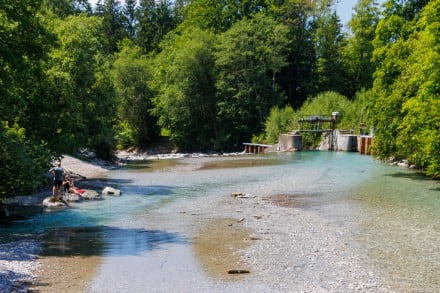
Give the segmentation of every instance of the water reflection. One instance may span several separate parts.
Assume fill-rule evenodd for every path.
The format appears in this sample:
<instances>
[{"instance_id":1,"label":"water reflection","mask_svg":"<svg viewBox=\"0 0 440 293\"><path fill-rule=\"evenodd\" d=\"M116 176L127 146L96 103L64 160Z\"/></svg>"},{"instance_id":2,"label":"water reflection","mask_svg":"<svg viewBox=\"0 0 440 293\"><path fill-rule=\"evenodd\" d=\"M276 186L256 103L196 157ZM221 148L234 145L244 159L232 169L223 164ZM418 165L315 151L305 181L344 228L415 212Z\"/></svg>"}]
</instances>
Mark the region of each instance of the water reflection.
<instances>
[{"instance_id":1,"label":"water reflection","mask_svg":"<svg viewBox=\"0 0 440 293\"><path fill-rule=\"evenodd\" d=\"M144 171L166 171L171 169L174 168L185 165L185 164L182 160L176 159L163 159L159 160L135 160L129 161L127 165L124 168L124 170L131 171L143 170Z\"/></svg>"},{"instance_id":2,"label":"water reflection","mask_svg":"<svg viewBox=\"0 0 440 293\"><path fill-rule=\"evenodd\" d=\"M222 160L206 162L202 166L197 169L201 170L220 169L235 168L243 168L254 167L265 166L278 165L284 163L278 159L274 158L270 159L264 158L249 157L249 158L240 159L236 159Z\"/></svg>"},{"instance_id":3,"label":"water reflection","mask_svg":"<svg viewBox=\"0 0 440 293\"><path fill-rule=\"evenodd\" d=\"M144 252L160 248L162 244L170 243L187 244L186 239L178 234L160 230L151 230L127 228L128 229L105 226L97 226L93 227L80 227L53 229L41 235L42 251L41 255L48 256L97 256L105 254L121 256L132 255L138 255Z\"/></svg>"}]
</instances>

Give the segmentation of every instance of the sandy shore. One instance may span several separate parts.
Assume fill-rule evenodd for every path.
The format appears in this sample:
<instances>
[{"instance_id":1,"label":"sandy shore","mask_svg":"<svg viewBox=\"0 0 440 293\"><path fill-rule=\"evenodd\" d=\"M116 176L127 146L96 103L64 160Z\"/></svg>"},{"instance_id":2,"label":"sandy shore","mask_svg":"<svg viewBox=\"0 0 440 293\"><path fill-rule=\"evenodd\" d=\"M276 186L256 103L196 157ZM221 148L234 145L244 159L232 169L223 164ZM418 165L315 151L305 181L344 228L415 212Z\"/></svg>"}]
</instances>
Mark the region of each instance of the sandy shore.
<instances>
[{"instance_id":1,"label":"sandy shore","mask_svg":"<svg viewBox=\"0 0 440 293\"><path fill-rule=\"evenodd\" d=\"M75 256L66 257L48 256L38 257L38 266L34 273L37 280L30 285L29 290L37 292L60 292L69 293L86 292L88 285L96 274L100 265L102 258L98 256L85 257ZM110 167L101 163L86 162L67 155L61 160L62 167L68 172L84 178L91 179L104 178Z\"/></svg>"},{"instance_id":2,"label":"sandy shore","mask_svg":"<svg viewBox=\"0 0 440 293\"><path fill-rule=\"evenodd\" d=\"M29 290L37 292L62 292L69 293L86 292L88 285L97 272L102 258L97 256L87 257L81 257L77 256L69 257L58 257L52 256L50 257L42 257L38 258L39 266L37 273L37 280L29 286Z\"/></svg>"}]
</instances>

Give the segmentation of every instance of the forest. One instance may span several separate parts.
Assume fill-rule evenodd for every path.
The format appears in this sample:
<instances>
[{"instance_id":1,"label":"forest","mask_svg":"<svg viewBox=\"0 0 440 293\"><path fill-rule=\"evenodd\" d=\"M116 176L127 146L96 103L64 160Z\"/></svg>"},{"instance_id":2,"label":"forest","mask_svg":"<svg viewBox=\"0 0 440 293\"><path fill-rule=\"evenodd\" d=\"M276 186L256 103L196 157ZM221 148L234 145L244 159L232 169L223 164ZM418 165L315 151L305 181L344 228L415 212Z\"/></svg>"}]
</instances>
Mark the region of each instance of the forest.
<instances>
[{"instance_id":1,"label":"forest","mask_svg":"<svg viewBox=\"0 0 440 293\"><path fill-rule=\"evenodd\" d=\"M341 113L340 127L358 132L360 124L374 135L374 154L379 158L405 158L432 178L440 178L440 1L416 0L387 0L381 6L374 0L358 0L348 25L344 27L334 9L334 0L101 0L93 6L86 0L0 0L0 198L29 193L48 182L45 174L53 160L64 154L74 154L80 149L91 149L101 158L112 159L115 150L133 147L145 147L157 138L166 136L176 149L183 151L211 150L221 152L243 149L242 142L276 143L279 134L296 129L297 119L303 115Z\"/></svg>"}]
</instances>

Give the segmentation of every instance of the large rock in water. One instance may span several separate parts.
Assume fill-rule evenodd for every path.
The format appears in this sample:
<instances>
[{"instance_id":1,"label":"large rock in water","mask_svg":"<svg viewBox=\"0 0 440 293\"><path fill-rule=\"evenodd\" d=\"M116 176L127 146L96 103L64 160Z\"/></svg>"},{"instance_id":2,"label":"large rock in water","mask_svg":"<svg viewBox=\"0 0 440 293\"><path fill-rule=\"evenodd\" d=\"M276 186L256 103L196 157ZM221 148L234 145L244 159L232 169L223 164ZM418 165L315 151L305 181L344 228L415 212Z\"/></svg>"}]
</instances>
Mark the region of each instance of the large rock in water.
<instances>
[{"instance_id":1,"label":"large rock in water","mask_svg":"<svg viewBox=\"0 0 440 293\"><path fill-rule=\"evenodd\" d=\"M118 189L117 189L110 187L106 187L102 190L102 194L107 195L119 196L121 195L121 191Z\"/></svg>"},{"instance_id":2,"label":"large rock in water","mask_svg":"<svg viewBox=\"0 0 440 293\"><path fill-rule=\"evenodd\" d=\"M63 196L63 197L66 201L71 202L78 202L82 200L81 195L74 193L68 193Z\"/></svg>"},{"instance_id":3,"label":"large rock in water","mask_svg":"<svg viewBox=\"0 0 440 293\"><path fill-rule=\"evenodd\" d=\"M63 202L50 196L45 198L42 203L43 207L54 208L58 208L67 207L67 205Z\"/></svg>"},{"instance_id":4,"label":"large rock in water","mask_svg":"<svg viewBox=\"0 0 440 293\"><path fill-rule=\"evenodd\" d=\"M102 199L102 198L101 194L100 194L94 190L87 190L80 196L84 199L91 200Z\"/></svg>"}]
</instances>

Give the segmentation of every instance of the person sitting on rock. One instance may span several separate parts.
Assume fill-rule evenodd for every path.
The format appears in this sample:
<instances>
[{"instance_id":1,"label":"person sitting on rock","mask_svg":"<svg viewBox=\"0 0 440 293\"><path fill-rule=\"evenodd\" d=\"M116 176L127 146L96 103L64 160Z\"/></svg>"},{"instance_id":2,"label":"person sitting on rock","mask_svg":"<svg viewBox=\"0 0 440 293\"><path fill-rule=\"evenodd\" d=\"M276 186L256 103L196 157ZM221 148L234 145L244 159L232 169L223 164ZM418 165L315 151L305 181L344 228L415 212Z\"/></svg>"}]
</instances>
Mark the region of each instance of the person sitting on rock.
<instances>
[{"instance_id":1,"label":"person sitting on rock","mask_svg":"<svg viewBox=\"0 0 440 293\"><path fill-rule=\"evenodd\" d=\"M80 195L84 193L85 191L86 190L76 188L74 184L74 182L72 178L71 179L69 175L66 175L65 178L64 183L63 181L64 192L69 193L74 193Z\"/></svg>"}]
</instances>

